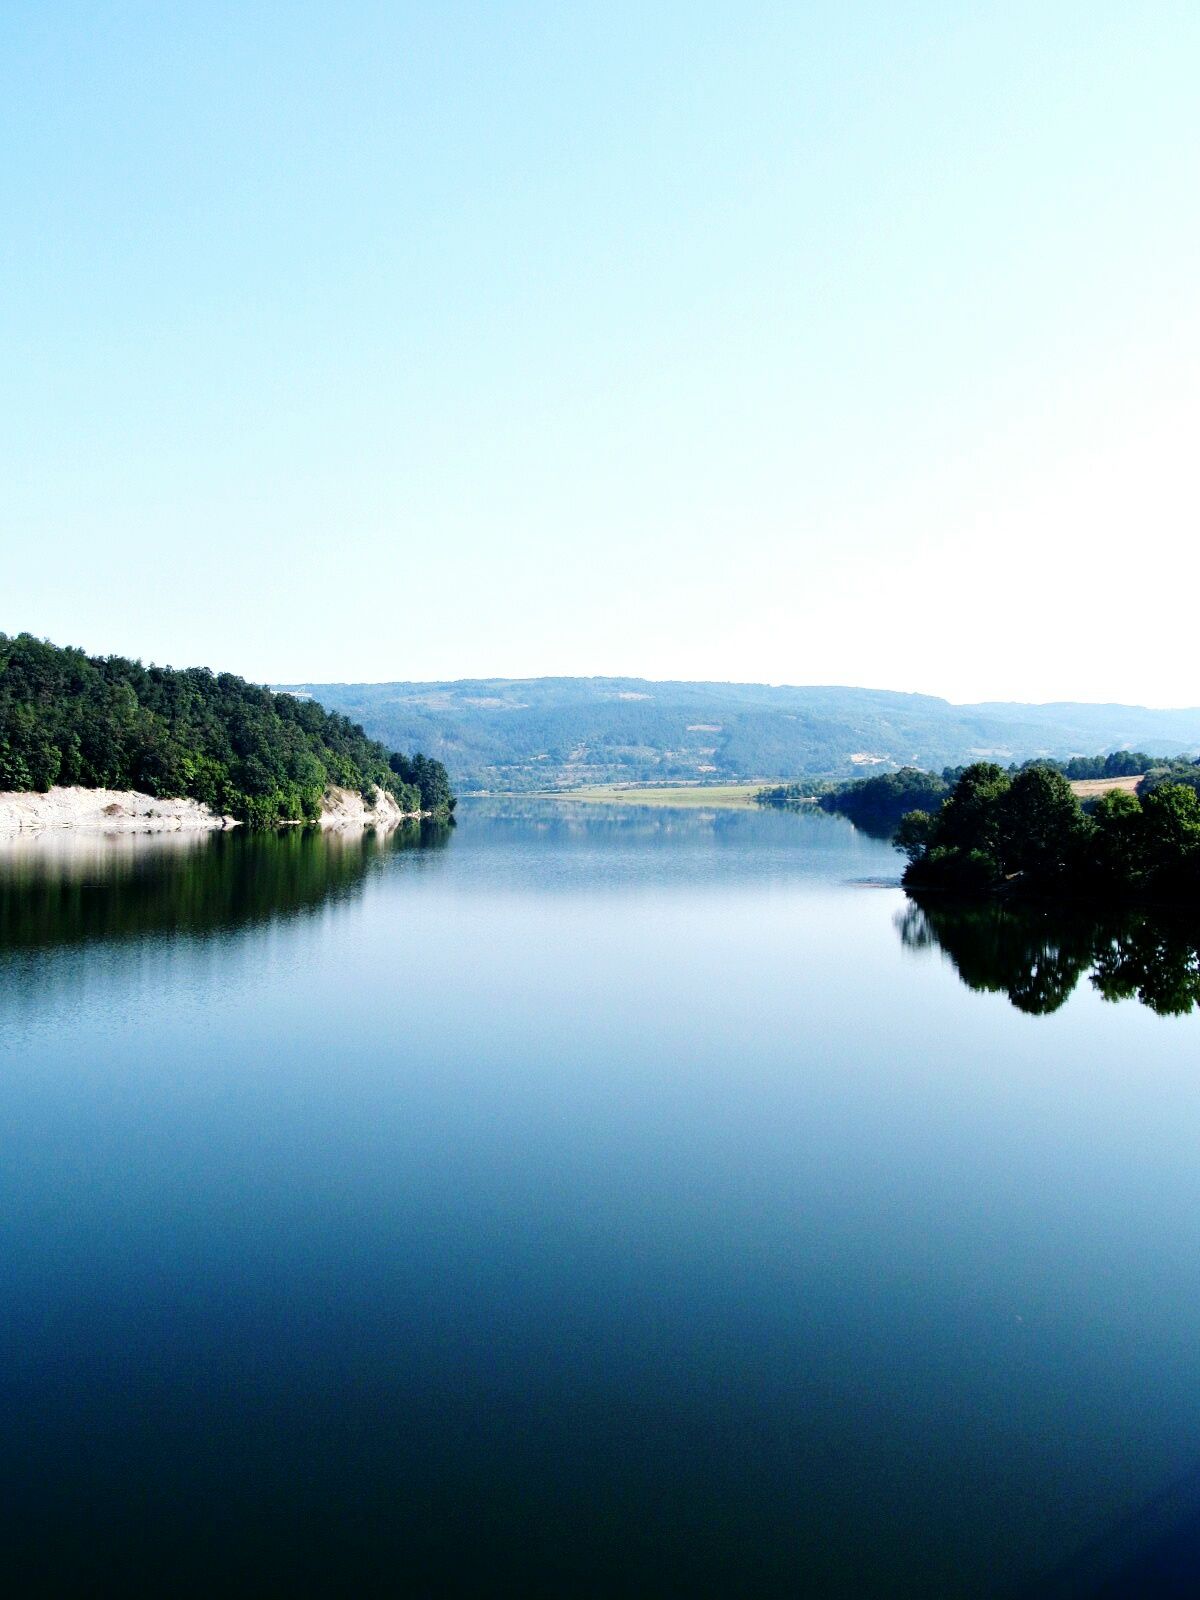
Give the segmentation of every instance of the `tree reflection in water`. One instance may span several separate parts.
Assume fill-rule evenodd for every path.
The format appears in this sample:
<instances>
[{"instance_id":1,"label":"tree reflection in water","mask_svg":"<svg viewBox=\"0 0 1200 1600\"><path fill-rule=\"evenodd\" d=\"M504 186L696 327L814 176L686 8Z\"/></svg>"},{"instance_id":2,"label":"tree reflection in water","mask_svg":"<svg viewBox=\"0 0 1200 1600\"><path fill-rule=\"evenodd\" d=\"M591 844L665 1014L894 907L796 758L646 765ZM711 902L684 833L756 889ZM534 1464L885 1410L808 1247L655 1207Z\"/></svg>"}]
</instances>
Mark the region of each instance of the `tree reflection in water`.
<instances>
[{"instance_id":1,"label":"tree reflection in water","mask_svg":"<svg viewBox=\"0 0 1200 1600\"><path fill-rule=\"evenodd\" d=\"M246 926L315 913L327 903L359 894L368 878L398 852L443 846L452 832L447 824L413 823L385 833L290 828L273 833L234 833L95 836L42 834L8 840L0 850L0 954L169 934L199 938L227 934Z\"/></svg>"},{"instance_id":2,"label":"tree reflection in water","mask_svg":"<svg viewBox=\"0 0 1200 1600\"><path fill-rule=\"evenodd\" d=\"M1151 909L1103 913L1038 905L962 903L937 897L913 896L896 919L903 944L913 950L942 949L967 987L980 991L1005 993L1015 1007L1032 1015L1051 1014L1063 1006L1085 974L1104 998L1113 1001L1135 998L1160 1015L1185 1015L1200 1004L1200 920Z\"/></svg>"}]
</instances>

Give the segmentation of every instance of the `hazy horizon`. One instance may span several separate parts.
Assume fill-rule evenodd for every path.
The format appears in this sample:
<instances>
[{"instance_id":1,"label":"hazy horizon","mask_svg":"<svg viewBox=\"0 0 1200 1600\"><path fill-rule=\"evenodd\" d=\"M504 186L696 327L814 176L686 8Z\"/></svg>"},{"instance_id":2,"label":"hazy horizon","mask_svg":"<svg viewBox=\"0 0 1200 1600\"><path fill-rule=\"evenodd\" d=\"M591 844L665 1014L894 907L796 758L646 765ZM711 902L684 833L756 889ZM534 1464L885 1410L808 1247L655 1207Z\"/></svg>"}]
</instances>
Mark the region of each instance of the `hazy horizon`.
<instances>
[{"instance_id":1,"label":"hazy horizon","mask_svg":"<svg viewBox=\"0 0 1200 1600\"><path fill-rule=\"evenodd\" d=\"M78 641L49 638L51 644L82 649L90 656L115 655L141 660L146 664L182 670L198 666L217 672L231 672L276 689L314 685L429 685L474 683L531 683L559 680L642 682L653 684L705 684L799 690L837 690L914 696L942 701L954 706L1018 705L1051 706L1058 704L1111 705L1158 710L1200 710L1200 701L1157 702L1076 697L1021 698L1015 695L996 695L976 700L960 699L931 688L878 683L732 677L685 677L677 675L652 676L630 672L541 672L514 674L487 672L440 677L422 677L390 675L379 677L320 677L310 674L287 676L276 674L252 675L226 662L152 658L125 649L99 650ZM10 634L29 632L40 638L50 636L28 627L11 626L0 630Z\"/></svg>"},{"instance_id":2,"label":"hazy horizon","mask_svg":"<svg viewBox=\"0 0 1200 1600\"><path fill-rule=\"evenodd\" d=\"M1008 705L1052 706L1057 704L1118 705L1157 710L1200 710L1200 702L1182 702L1172 705L1152 705L1142 702L1107 700L1020 699L1013 696L998 696L976 701L961 700L927 689L900 688L878 683L836 683L738 678L684 678L676 676L651 677L634 673L598 672L594 673L541 673L520 675L489 673L443 678L407 678L393 677L362 679L299 677L288 679L277 677L261 680L276 688L325 684L379 686L395 683L415 686L472 683L532 683L560 680L638 682L663 685L678 684L710 684L716 686L762 687L785 690L825 690L906 695L943 701L953 706Z\"/></svg>"}]
</instances>

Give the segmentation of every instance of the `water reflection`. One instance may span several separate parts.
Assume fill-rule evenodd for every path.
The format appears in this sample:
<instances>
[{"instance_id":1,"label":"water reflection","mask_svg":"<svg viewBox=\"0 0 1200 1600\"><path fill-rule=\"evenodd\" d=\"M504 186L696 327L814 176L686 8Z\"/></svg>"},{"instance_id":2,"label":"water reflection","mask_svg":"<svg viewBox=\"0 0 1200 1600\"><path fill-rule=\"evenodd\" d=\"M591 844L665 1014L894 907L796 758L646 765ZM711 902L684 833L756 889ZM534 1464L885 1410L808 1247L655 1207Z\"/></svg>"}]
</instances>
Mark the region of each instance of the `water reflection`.
<instances>
[{"instance_id":1,"label":"water reflection","mask_svg":"<svg viewBox=\"0 0 1200 1600\"><path fill-rule=\"evenodd\" d=\"M762 808L656 807L519 796L508 798L467 798L459 806L460 832L455 852L461 872L469 853L473 883L486 881L490 887L556 892L625 893L630 889L709 894L717 886L740 894L757 892L763 886L838 884L865 879L899 882L899 861L894 851L859 832L846 819L818 812L803 815Z\"/></svg>"},{"instance_id":2,"label":"water reflection","mask_svg":"<svg viewBox=\"0 0 1200 1600\"><path fill-rule=\"evenodd\" d=\"M1059 1028L964 994L949 962L929 958L921 984L889 920L903 892L846 887L897 870L897 857L836 818L730 813L629 816L522 803L517 817L467 802L451 849L413 848L420 838L37 841L0 854L0 1500L6 1564L20 1593L217 1593L236 1571L246 1592L487 1594L997 1596L1102 1537L1153 1496L1155 1513L1105 1549L1108 1571L1158 1533L1162 1497L1196 1451L1200 1235L1198 1022L1080 1004ZM1092 944L1046 932L1061 983ZM1154 1035L1154 1082L1125 1068ZM1007 981L1032 984L1014 937Z\"/></svg>"},{"instance_id":3,"label":"water reflection","mask_svg":"<svg viewBox=\"0 0 1200 1600\"><path fill-rule=\"evenodd\" d=\"M327 832L297 828L267 836L236 833L99 836L40 834L6 842L0 850L0 954L166 933L201 936L314 912L330 901L358 894L368 876L398 852L442 846L450 834L444 826L410 824L388 834Z\"/></svg>"},{"instance_id":4,"label":"water reflection","mask_svg":"<svg viewBox=\"0 0 1200 1600\"><path fill-rule=\"evenodd\" d=\"M1197 919L1146 909L1100 914L1075 909L1005 904L965 904L932 897L913 897L896 917L902 943L911 950L942 949L965 984L976 991L1003 992L1017 1009L1035 1016L1060 1010L1085 975L1106 1001L1136 999L1159 1015L1186 1015L1200 1004L1200 923Z\"/></svg>"}]
</instances>

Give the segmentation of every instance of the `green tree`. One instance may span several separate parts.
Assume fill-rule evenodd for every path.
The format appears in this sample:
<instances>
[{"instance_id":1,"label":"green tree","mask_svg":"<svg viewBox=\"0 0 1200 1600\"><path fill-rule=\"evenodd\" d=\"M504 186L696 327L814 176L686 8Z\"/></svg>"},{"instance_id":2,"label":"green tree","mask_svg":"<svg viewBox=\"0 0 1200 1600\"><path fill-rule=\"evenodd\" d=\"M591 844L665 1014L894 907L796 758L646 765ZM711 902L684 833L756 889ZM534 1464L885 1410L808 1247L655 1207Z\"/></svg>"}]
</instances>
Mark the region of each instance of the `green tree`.
<instances>
[{"instance_id":1,"label":"green tree","mask_svg":"<svg viewBox=\"0 0 1200 1600\"><path fill-rule=\"evenodd\" d=\"M920 860L925 856L933 836L935 819L928 811L915 810L906 813L901 819L892 838L895 847L905 853L910 862Z\"/></svg>"},{"instance_id":2,"label":"green tree","mask_svg":"<svg viewBox=\"0 0 1200 1600\"><path fill-rule=\"evenodd\" d=\"M943 848L977 850L999 859L1000 816L999 802L1011 785L1012 779L996 763L980 762L966 767L939 815L935 842Z\"/></svg>"},{"instance_id":3,"label":"green tree","mask_svg":"<svg viewBox=\"0 0 1200 1600\"><path fill-rule=\"evenodd\" d=\"M1190 881L1200 865L1200 797L1194 789L1180 784L1165 784L1148 794L1142 802L1144 817L1143 847L1148 871L1156 880L1164 880L1174 873L1183 872Z\"/></svg>"},{"instance_id":4,"label":"green tree","mask_svg":"<svg viewBox=\"0 0 1200 1600\"><path fill-rule=\"evenodd\" d=\"M1033 765L1018 773L996 804L996 852L1005 873L1023 872L1044 880L1060 876L1073 867L1092 826L1083 813L1066 777L1045 765Z\"/></svg>"},{"instance_id":5,"label":"green tree","mask_svg":"<svg viewBox=\"0 0 1200 1600\"><path fill-rule=\"evenodd\" d=\"M1092 811L1093 832L1090 844L1092 860L1099 883L1109 888L1131 887L1143 881L1146 869L1143 808L1137 797L1125 790L1113 790L1101 797Z\"/></svg>"}]
</instances>

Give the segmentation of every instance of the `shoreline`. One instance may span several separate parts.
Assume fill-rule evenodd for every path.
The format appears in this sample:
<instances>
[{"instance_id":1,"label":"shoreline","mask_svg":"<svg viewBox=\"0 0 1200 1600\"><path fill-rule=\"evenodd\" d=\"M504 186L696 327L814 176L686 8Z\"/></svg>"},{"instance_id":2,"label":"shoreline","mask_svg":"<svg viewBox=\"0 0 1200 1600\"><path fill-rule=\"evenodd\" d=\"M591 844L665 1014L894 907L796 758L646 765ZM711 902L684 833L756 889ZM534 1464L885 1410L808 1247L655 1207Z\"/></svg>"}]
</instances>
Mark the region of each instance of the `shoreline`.
<instances>
[{"instance_id":1,"label":"shoreline","mask_svg":"<svg viewBox=\"0 0 1200 1600\"><path fill-rule=\"evenodd\" d=\"M186 834L200 835L244 828L239 819L217 813L201 802L185 797L157 797L137 791L62 785L45 791L0 791L0 841L63 833L92 836ZM387 791L378 789L375 807L369 807L359 792L331 786L326 792L320 817L314 823L292 818L278 823L276 827L313 826L325 831L372 829L388 831L406 822L425 819L433 813L403 811Z\"/></svg>"},{"instance_id":2,"label":"shoreline","mask_svg":"<svg viewBox=\"0 0 1200 1600\"><path fill-rule=\"evenodd\" d=\"M573 789L515 792L502 797L586 803L596 805L625 805L685 809L699 808L740 809L752 807L761 782L747 782L721 785L648 785L642 786L594 785Z\"/></svg>"}]
</instances>

